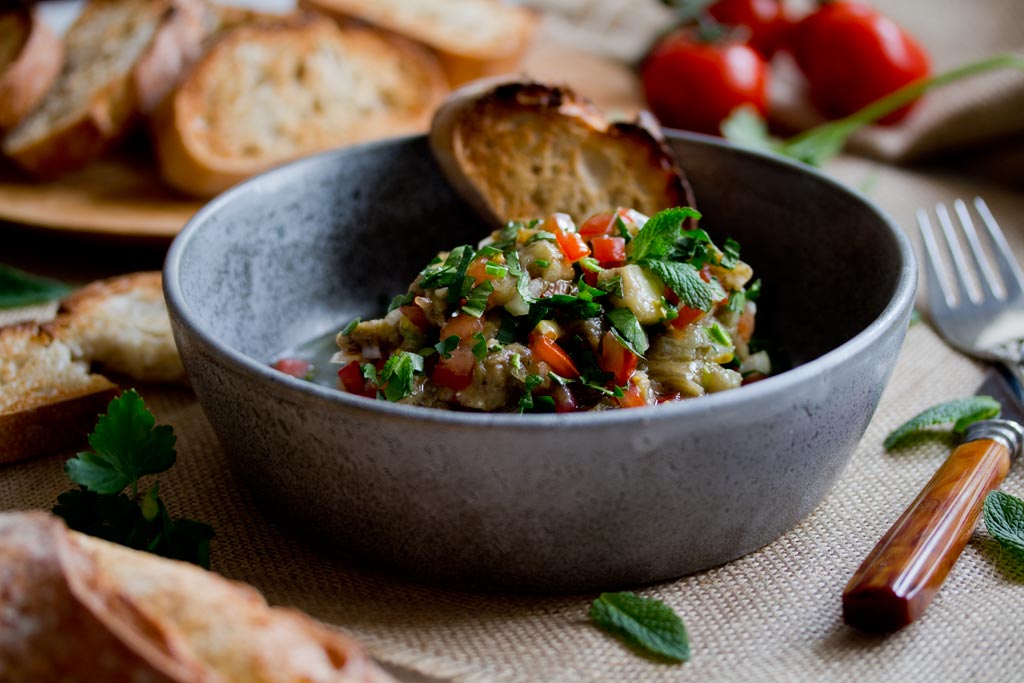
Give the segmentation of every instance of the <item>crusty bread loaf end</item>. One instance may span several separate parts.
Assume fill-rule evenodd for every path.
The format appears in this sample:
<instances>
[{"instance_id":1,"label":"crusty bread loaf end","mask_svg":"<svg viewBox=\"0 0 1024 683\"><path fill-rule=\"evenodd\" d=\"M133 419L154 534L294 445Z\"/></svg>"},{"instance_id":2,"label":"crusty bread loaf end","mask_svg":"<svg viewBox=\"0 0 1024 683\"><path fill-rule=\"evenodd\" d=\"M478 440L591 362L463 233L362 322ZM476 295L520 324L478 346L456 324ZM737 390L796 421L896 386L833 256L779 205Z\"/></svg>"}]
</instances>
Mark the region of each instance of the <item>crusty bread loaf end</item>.
<instances>
[{"instance_id":1,"label":"crusty bread loaf end","mask_svg":"<svg viewBox=\"0 0 1024 683\"><path fill-rule=\"evenodd\" d=\"M9 61L0 56L0 132L14 127L40 102L55 80L62 66L64 54L63 43L38 16L38 11L26 12L15 11L0 15L0 41L11 41L9 48Z\"/></svg>"}]
</instances>

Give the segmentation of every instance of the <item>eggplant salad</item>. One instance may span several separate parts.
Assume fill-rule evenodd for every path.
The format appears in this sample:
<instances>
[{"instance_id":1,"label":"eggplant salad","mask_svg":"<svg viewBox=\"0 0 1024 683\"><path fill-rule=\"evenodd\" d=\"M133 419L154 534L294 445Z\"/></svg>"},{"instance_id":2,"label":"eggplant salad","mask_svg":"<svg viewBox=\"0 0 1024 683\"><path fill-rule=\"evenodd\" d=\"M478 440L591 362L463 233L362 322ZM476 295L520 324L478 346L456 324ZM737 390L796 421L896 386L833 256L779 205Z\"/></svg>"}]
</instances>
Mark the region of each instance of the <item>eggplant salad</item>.
<instances>
[{"instance_id":1,"label":"eggplant salad","mask_svg":"<svg viewBox=\"0 0 1024 683\"><path fill-rule=\"evenodd\" d=\"M475 248L466 244L440 254L421 271L406 293L395 298L383 319L351 321L338 336L339 388L367 398L445 409L506 412L566 412L647 406L731 389L771 374L769 354L750 350L760 282L752 280L752 268L739 258L740 245L729 238L718 248L696 222L701 216L693 209L679 206L648 217L625 208L591 217L577 227L569 215L557 213L538 220L510 222Z\"/></svg>"}]
</instances>

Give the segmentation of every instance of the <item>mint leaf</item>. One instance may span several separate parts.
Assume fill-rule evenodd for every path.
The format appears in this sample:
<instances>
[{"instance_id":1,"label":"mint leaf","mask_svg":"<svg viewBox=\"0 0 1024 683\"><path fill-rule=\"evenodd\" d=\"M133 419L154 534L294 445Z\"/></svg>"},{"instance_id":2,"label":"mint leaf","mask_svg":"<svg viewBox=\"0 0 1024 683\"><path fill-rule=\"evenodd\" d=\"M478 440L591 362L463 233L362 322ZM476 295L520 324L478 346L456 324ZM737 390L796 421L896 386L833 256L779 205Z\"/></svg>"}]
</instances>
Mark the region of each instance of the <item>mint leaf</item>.
<instances>
[{"instance_id":1,"label":"mint leaf","mask_svg":"<svg viewBox=\"0 0 1024 683\"><path fill-rule=\"evenodd\" d=\"M93 431L87 439L93 451L79 453L65 464L65 471L73 481L97 493L106 494L118 493L128 485L135 486L140 476L166 471L174 464L176 457L174 446L176 438L171 427L166 425L155 426L155 418L145 407L142 399L135 390L128 390L110 402L105 415L101 415Z\"/></svg>"},{"instance_id":2,"label":"mint leaf","mask_svg":"<svg viewBox=\"0 0 1024 683\"><path fill-rule=\"evenodd\" d=\"M686 630L682 621L672 609L659 600L641 597L631 592L603 593L593 602L589 612L589 618L604 630L622 639L630 645L652 655L678 662L688 661L691 653Z\"/></svg>"},{"instance_id":3,"label":"mint leaf","mask_svg":"<svg viewBox=\"0 0 1024 683\"><path fill-rule=\"evenodd\" d=\"M607 317L612 326L612 331L615 336L625 347L638 356L642 357L649 347L649 341L647 336L633 312L627 308L615 308L607 312Z\"/></svg>"},{"instance_id":4,"label":"mint leaf","mask_svg":"<svg viewBox=\"0 0 1024 683\"><path fill-rule=\"evenodd\" d=\"M423 371L423 360L422 356L404 351L397 351L386 362L380 373L380 381L384 383L383 390L385 397L392 402L396 402L412 393L414 386L414 373Z\"/></svg>"},{"instance_id":5,"label":"mint leaf","mask_svg":"<svg viewBox=\"0 0 1024 683\"><path fill-rule=\"evenodd\" d=\"M43 303L62 298L71 292L72 288L65 284L55 280L35 276L12 267L0 264L0 309L26 306Z\"/></svg>"},{"instance_id":6,"label":"mint leaf","mask_svg":"<svg viewBox=\"0 0 1024 683\"><path fill-rule=\"evenodd\" d=\"M929 426L954 422L953 432L960 434L973 422L998 417L1001 409L999 402L988 396L975 396L969 398L950 401L930 408L918 414L889 434L886 438L883 445L887 451L902 445L912 436L925 431Z\"/></svg>"},{"instance_id":7,"label":"mint leaf","mask_svg":"<svg viewBox=\"0 0 1024 683\"><path fill-rule=\"evenodd\" d=\"M987 530L1000 544L1007 551L1019 561L1024 564L1024 501L1014 496L998 491L992 491L986 497L984 504L984 517Z\"/></svg>"},{"instance_id":8,"label":"mint leaf","mask_svg":"<svg viewBox=\"0 0 1024 683\"><path fill-rule=\"evenodd\" d=\"M641 265L649 270L657 276L673 291L683 304L690 308L705 311L709 311L718 298L720 288L714 287L702 279L698 270L688 263L661 261L645 261Z\"/></svg>"},{"instance_id":9,"label":"mint leaf","mask_svg":"<svg viewBox=\"0 0 1024 683\"><path fill-rule=\"evenodd\" d=\"M682 235L682 225L689 218L700 219L701 215L698 211L689 207L677 207L661 211L652 216L637 234L630 244L631 249L630 260L636 264L646 259L661 259L669 254L678 238Z\"/></svg>"},{"instance_id":10,"label":"mint leaf","mask_svg":"<svg viewBox=\"0 0 1024 683\"><path fill-rule=\"evenodd\" d=\"M722 249L723 255L720 263L721 267L731 270L734 269L739 261L740 244L732 238L727 238Z\"/></svg>"}]
</instances>

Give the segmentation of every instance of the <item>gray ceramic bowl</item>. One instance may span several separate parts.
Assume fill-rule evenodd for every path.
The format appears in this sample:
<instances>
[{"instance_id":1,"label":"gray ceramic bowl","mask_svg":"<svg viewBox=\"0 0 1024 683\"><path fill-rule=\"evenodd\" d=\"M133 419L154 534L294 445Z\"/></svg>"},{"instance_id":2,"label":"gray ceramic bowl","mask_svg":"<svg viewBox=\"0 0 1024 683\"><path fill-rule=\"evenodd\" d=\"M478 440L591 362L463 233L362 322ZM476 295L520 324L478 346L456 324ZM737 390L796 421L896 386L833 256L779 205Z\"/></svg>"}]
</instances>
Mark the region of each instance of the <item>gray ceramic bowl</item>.
<instances>
[{"instance_id":1,"label":"gray ceramic bowl","mask_svg":"<svg viewBox=\"0 0 1024 683\"><path fill-rule=\"evenodd\" d=\"M266 365L281 350L340 327L353 316L379 314L382 299L404 291L412 277L440 249L478 240L487 232L443 180L422 137L400 139L332 152L290 164L230 190L199 211L177 238L167 258L164 283L176 340L196 393L221 442L265 509L325 545L420 579L476 588L542 591L608 589L675 577L735 559L776 539L810 513L837 478L869 422L894 364L908 324L916 275L909 242L886 216L860 196L804 166L734 148L702 136L677 135L670 140L690 177L707 227L718 240L733 235L764 284L757 325L791 358L795 368L750 386L700 399L648 408L564 415L467 414L370 401L278 374Z\"/></svg>"}]
</instances>

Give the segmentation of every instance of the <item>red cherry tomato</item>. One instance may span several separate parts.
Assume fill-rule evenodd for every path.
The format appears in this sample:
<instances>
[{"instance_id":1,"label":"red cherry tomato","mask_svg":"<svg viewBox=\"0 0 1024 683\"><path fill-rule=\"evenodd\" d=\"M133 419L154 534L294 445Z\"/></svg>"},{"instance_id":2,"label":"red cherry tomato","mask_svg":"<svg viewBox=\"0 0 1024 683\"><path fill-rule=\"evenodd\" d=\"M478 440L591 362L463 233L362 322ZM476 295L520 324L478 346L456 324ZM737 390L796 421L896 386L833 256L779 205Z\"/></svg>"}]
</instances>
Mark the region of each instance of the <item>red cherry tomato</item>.
<instances>
[{"instance_id":1,"label":"red cherry tomato","mask_svg":"<svg viewBox=\"0 0 1024 683\"><path fill-rule=\"evenodd\" d=\"M642 68L641 77L647 101L655 115L666 126L719 135L719 125L737 106L750 103L762 116L767 111L768 67L762 56L751 47L734 42L714 43L701 42L692 31L681 30L668 35L648 56Z\"/></svg>"},{"instance_id":2,"label":"red cherry tomato","mask_svg":"<svg viewBox=\"0 0 1024 683\"><path fill-rule=\"evenodd\" d=\"M781 3L777 0L719 0L708 8L709 14L716 20L724 24L747 27L751 32L749 44L765 56L769 57L787 42L788 36L795 23L787 16Z\"/></svg>"},{"instance_id":3,"label":"red cherry tomato","mask_svg":"<svg viewBox=\"0 0 1024 683\"><path fill-rule=\"evenodd\" d=\"M823 114L835 118L846 116L903 86L930 75L930 61L924 49L900 27L871 8L859 2L845 0L826 4L800 22L793 34L793 51L798 64L808 79L812 101ZM904 117L913 105L909 105L881 119L879 123L895 123Z\"/></svg>"}]
</instances>

